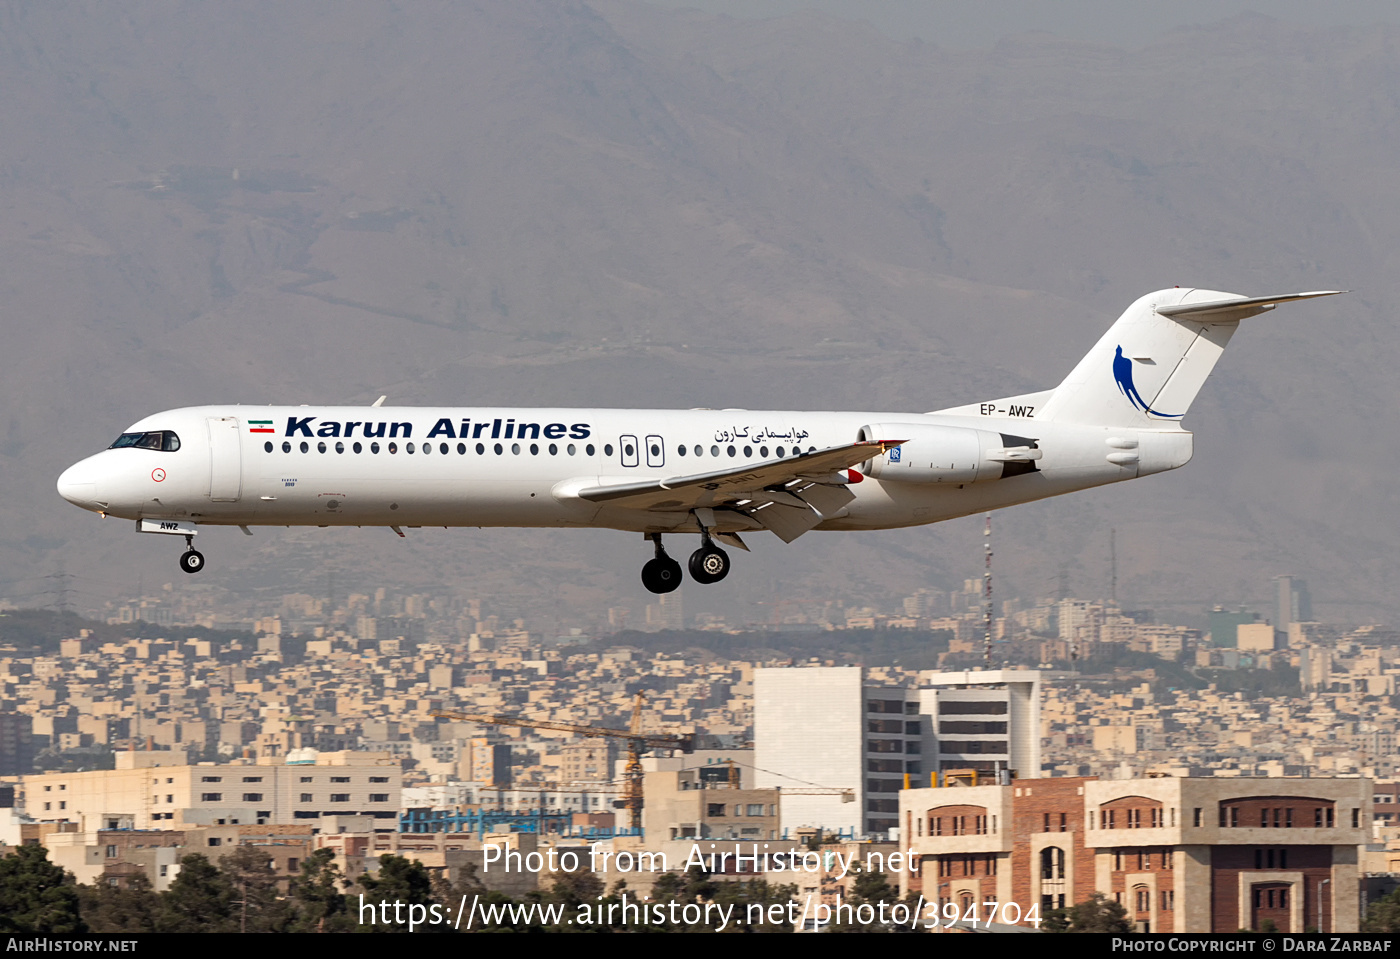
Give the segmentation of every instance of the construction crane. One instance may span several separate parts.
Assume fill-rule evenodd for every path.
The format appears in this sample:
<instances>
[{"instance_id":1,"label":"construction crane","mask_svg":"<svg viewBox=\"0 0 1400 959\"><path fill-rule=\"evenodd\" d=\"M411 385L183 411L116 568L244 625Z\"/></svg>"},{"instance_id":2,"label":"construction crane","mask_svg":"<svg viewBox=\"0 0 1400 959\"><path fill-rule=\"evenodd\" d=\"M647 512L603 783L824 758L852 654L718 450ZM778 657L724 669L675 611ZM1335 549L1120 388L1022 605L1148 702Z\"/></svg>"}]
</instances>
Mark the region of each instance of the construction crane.
<instances>
[{"instance_id":1,"label":"construction crane","mask_svg":"<svg viewBox=\"0 0 1400 959\"><path fill-rule=\"evenodd\" d=\"M645 694L637 692L628 730L542 720L534 720L488 714L474 714L435 710L430 714L435 718L439 718L488 724L568 732L580 736L594 738L619 738L627 741L628 757L625 769L623 797L616 805L628 810L630 827L640 830L643 804L643 771L640 757L643 750L652 748L675 749L688 753L693 751L693 737L689 735L647 734L641 731L642 707L645 702Z\"/></svg>"},{"instance_id":2,"label":"construction crane","mask_svg":"<svg viewBox=\"0 0 1400 959\"><path fill-rule=\"evenodd\" d=\"M775 786L784 795L818 796L823 795L839 796L842 803L850 803L855 801L855 790L849 787L832 787L810 786L797 787ZM727 765L727 780L729 789L739 789L741 783L740 766L748 766L753 769L758 769L750 765L741 763L733 759L724 759L720 764ZM905 788L908 788L907 775Z\"/></svg>"}]
</instances>

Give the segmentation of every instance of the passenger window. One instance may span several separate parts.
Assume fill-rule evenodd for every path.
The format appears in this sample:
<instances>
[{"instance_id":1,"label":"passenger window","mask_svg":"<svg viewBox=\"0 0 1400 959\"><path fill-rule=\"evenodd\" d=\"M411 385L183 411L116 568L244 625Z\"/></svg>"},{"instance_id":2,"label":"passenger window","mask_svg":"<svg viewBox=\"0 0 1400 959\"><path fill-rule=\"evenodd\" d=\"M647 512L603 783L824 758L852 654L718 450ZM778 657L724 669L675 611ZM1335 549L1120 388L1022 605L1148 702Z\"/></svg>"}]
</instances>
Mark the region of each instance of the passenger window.
<instances>
[{"instance_id":1,"label":"passenger window","mask_svg":"<svg viewBox=\"0 0 1400 959\"><path fill-rule=\"evenodd\" d=\"M397 444L392 442L387 445L387 452L391 454L396 454L398 450Z\"/></svg>"},{"instance_id":2,"label":"passenger window","mask_svg":"<svg viewBox=\"0 0 1400 959\"><path fill-rule=\"evenodd\" d=\"M352 448L353 452L357 454L361 453L363 448L361 443L357 441L353 444Z\"/></svg>"},{"instance_id":3,"label":"passenger window","mask_svg":"<svg viewBox=\"0 0 1400 959\"><path fill-rule=\"evenodd\" d=\"M379 443L375 442L370 445L370 450L372 454L377 454L380 450Z\"/></svg>"},{"instance_id":4,"label":"passenger window","mask_svg":"<svg viewBox=\"0 0 1400 959\"><path fill-rule=\"evenodd\" d=\"M265 452L272 453L274 448L271 441L266 441L264 445Z\"/></svg>"},{"instance_id":5,"label":"passenger window","mask_svg":"<svg viewBox=\"0 0 1400 959\"><path fill-rule=\"evenodd\" d=\"M405 453L411 454L415 452L415 448L414 443L410 442L405 444ZM392 451L392 443L391 445L391 453Z\"/></svg>"},{"instance_id":6,"label":"passenger window","mask_svg":"<svg viewBox=\"0 0 1400 959\"><path fill-rule=\"evenodd\" d=\"M282 444L282 451L285 453L290 453L292 449L291 443L288 441L284 441Z\"/></svg>"}]
</instances>

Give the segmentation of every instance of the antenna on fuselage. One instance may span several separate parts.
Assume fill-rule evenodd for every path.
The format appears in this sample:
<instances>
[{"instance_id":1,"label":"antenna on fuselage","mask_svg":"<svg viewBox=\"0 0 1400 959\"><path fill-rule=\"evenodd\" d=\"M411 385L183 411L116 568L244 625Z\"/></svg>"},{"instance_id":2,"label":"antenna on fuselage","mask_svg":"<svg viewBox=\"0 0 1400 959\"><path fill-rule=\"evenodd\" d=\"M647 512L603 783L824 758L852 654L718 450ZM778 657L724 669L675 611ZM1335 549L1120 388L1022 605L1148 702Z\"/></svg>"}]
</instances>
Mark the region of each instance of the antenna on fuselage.
<instances>
[{"instance_id":1,"label":"antenna on fuselage","mask_svg":"<svg viewBox=\"0 0 1400 959\"><path fill-rule=\"evenodd\" d=\"M381 407L387 398L387 395L381 395L373 404L371 404L373 408Z\"/></svg>"}]
</instances>

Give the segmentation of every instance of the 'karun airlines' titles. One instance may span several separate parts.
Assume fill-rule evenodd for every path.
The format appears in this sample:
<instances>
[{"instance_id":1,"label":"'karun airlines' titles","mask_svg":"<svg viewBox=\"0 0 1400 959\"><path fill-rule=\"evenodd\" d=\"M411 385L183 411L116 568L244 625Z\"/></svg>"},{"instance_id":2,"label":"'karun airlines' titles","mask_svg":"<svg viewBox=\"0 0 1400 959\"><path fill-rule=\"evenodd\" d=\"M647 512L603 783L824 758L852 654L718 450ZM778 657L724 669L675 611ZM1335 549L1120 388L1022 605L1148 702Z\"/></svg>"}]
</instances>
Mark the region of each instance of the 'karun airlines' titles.
<instances>
[{"instance_id":1,"label":"'karun airlines' titles","mask_svg":"<svg viewBox=\"0 0 1400 959\"><path fill-rule=\"evenodd\" d=\"M301 526L416 527L601 527L645 534L653 554L641 571L646 588L661 594L679 586L682 568L662 547L668 533L698 537L687 566L697 583L717 583L731 570L727 547L746 549L743 537L769 531L787 543L812 530L873 530L921 525L1175 469L1192 458L1192 436L1180 422L1242 320L1270 310L1280 303L1329 295L1335 290L1251 298L1208 290L1172 288L1135 301L1060 384L1043 392L983 401L929 413L697 410L207 406L161 412L135 422L108 448L73 465L57 481L61 497L89 511L134 520L137 531L183 537L182 569L192 574L205 566L193 538L204 527Z\"/></svg>"}]
</instances>

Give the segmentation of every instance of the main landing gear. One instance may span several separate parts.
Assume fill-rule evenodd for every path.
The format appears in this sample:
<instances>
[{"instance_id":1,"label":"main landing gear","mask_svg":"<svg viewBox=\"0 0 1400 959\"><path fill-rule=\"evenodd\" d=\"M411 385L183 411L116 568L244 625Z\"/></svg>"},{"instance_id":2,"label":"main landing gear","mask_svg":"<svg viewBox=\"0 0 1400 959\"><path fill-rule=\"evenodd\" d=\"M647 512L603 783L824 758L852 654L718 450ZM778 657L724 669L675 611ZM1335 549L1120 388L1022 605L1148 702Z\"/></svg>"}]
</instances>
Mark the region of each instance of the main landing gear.
<instances>
[{"instance_id":1,"label":"main landing gear","mask_svg":"<svg viewBox=\"0 0 1400 959\"><path fill-rule=\"evenodd\" d=\"M650 591L658 594L669 593L680 586L682 575L680 565L665 552L659 533L652 533L649 538L653 541L655 549L655 557L644 565L641 576L645 587Z\"/></svg>"},{"instance_id":2,"label":"main landing gear","mask_svg":"<svg viewBox=\"0 0 1400 959\"><path fill-rule=\"evenodd\" d=\"M667 554L661 543L661 534L652 532L649 536L655 547L655 557L644 565L642 572L642 581L648 590L656 594L668 593L679 587L682 577L680 564ZM697 583L710 584L724 579L732 567L728 553L713 544L707 531L702 531L702 546L689 557L688 565L691 576Z\"/></svg>"},{"instance_id":3,"label":"main landing gear","mask_svg":"<svg viewBox=\"0 0 1400 959\"><path fill-rule=\"evenodd\" d=\"M718 582L726 577L731 567L729 556L725 551L714 545L707 530L701 527L702 545L691 556L688 563L691 576L699 584L709 584Z\"/></svg>"},{"instance_id":4,"label":"main landing gear","mask_svg":"<svg viewBox=\"0 0 1400 959\"><path fill-rule=\"evenodd\" d=\"M204 569L205 561L203 554L193 548L193 535L185 535L187 548L179 560L180 567L185 573L192 574Z\"/></svg>"}]
</instances>

